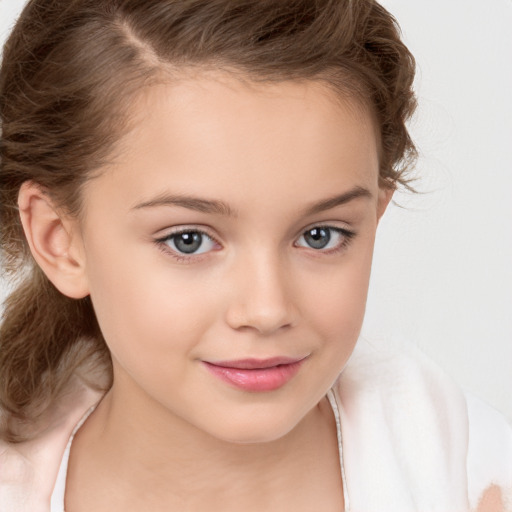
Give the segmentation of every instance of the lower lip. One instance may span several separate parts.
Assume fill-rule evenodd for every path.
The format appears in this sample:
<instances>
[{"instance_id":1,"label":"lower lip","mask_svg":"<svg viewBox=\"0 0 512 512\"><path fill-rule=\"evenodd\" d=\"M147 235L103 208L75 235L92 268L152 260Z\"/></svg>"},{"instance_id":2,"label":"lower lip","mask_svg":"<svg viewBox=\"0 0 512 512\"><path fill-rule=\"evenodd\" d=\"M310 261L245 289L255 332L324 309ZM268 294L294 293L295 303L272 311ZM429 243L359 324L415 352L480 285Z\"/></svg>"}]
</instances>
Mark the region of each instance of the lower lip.
<instances>
[{"instance_id":1,"label":"lower lip","mask_svg":"<svg viewBox=\"0 0 512 512\"><path fill-rule=\"evenodd\" d=\"M279 389L292 379L296 375L299 370L303 360L293 363L274 366L269 368L257 369L243 369L217 366L207 362L203 362L206 367L213 375L234 386L245 391L260 392L271 391Z\"/></svg>"}]
</instances>

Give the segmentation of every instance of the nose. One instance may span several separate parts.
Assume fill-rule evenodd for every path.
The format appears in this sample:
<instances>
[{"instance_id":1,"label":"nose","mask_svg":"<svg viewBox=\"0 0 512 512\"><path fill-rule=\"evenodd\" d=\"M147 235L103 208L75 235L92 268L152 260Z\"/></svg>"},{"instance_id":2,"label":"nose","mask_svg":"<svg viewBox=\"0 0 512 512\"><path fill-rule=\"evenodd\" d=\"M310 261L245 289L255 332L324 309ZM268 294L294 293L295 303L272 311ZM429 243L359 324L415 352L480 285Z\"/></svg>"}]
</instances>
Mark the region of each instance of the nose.
<instances>
[{"instance_id":1,"label":"nose","mask_svg":"<svg viewBox=\"0 0 512 512\"><path fill-rule=\"evenodd\" d=\"M278 256L263 255L259 257L254 256L238 266L237 271L233 273L229 284L231 289L231 300L227 310L226 321L231 328L238 330L253 330L262 335L270 335L280 330L294 326L298 318L298 313L295 306L295 299L290 289L291 279L290 271L286 267L285 262L281 261Z\"/></svg>"}]
</instances>

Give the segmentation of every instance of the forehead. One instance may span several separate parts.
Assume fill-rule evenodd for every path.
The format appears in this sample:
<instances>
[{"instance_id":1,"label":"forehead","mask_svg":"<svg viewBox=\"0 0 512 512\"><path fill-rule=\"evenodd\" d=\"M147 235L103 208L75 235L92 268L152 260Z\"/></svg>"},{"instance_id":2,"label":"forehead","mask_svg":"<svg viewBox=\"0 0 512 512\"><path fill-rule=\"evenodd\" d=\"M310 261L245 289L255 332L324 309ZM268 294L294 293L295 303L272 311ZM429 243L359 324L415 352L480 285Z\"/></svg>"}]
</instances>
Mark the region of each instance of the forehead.
<instances>
[{"instance_id":1,"label":"forehead","mask_svg":"<svg viewBox=\"0 0 512 512\"><path fill-rule=\"evenodd\" d=\"M127 197L133 196L133 200L149 199L160 191L188 192L191 187L196 194L234 199L238 196L247 199L263 191L276 199L286 191L288 198L293 192L318 187L318 194L326 195L332 189L343 191L357 185L375 192L378 186L378 144L372 116L358 101L337 95L329 86L317 81L289 81L273 83L254 83L218 73L191 77L171 83L164 83L146 88L128 110L132 120L130 132L123 139L116 163L108 169L107 178L123 184Z\"/></svg>"}]
</instances>

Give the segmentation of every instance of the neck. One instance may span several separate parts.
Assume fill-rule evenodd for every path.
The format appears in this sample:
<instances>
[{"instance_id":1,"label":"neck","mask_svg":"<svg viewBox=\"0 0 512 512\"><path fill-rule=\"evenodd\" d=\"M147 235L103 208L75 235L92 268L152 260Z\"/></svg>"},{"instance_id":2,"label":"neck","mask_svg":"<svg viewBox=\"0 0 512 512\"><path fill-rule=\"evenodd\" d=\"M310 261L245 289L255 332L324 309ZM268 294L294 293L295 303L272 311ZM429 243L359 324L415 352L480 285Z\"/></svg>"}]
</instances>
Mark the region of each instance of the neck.
<instances>
[{"instance_id":1,"label":"neck","mask_svg":"<svg viewBox=\"0 0 512 512\"><path fill-rule=\"evenodd\" d=\"M93 486L92 475L96 475L97 490L86 493L100 501L90 504L89 509L100 510L100 502L109 504L110 509L137 510L145 509L158 510L183 509L186 502L186 510L205 510L205 504L216 503L217 510L269 510L269 503L275 504L276 510L303 509L290 507L290 502L296 500L304 510L318 509L318 500L305 490L316 489L323 496L334 496L340 501L341 485L335 423L331 407L325 398L315 407L287 434L270 442L239 444L219 439L174 416L167 410L147 397L138 397L132 392L128 398L114 387L106 396L78 433L72 447L68 477L68 490L74 491L73 483L86 482ZM315 500L314 506L306 505L309 499Z\"/></svg>"}]
</instances>

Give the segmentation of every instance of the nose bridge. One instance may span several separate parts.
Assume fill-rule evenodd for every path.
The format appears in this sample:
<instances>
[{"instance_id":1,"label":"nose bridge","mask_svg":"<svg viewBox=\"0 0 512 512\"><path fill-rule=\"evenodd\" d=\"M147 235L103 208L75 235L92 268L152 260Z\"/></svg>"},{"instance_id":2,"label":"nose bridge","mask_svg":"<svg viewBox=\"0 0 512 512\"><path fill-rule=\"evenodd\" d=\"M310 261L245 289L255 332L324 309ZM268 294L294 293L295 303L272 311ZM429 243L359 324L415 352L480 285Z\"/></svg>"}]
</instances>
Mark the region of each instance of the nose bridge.
<instances>
[{"instance_id":1,"label":"nose bridge","mask_svg":"<svg viewBox=\"0 0 512 512\"><path fill-rule=\"evenodd\" d=\"M295 323L295 309L289 287L290 283L289 269L283 256L277 249L263 249L261 247L257 250L247 251L246 255L239 260L232 284L233 295L228 311L228 323L234 328L252 328L263 334L270 334L284 327L289 327Z\"/></svg>"}]
</instances>

